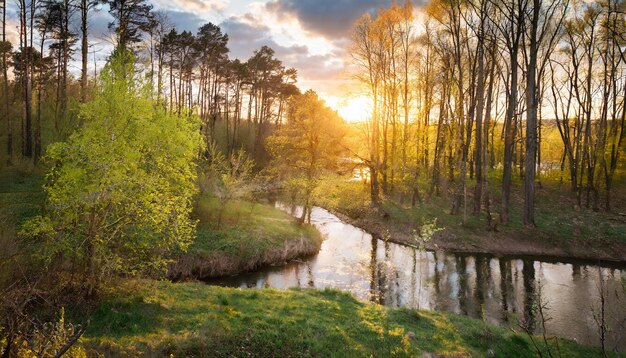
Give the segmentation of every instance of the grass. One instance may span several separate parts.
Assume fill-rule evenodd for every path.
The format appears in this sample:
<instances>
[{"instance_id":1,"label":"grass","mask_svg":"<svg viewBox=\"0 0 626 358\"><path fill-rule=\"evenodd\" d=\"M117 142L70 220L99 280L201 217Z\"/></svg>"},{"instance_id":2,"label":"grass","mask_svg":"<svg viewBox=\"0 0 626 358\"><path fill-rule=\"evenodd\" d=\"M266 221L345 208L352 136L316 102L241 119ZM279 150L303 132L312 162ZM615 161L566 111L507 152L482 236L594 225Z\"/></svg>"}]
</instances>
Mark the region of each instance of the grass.
<instances>
[{"instance_id":1,"label":"grass","mask_svg":"<svg viewBox=\"0 0 626 358\"><path fill-rule=\"evenodd\" d=\"M0 171L0 248L0 287L5 280L10 279L9 277L4 277L10 270L4 265L10 265L14 264L13 260L8 259L15 256L21 250L17 236L17 231L21 224L27 219L36 215L41 212L45 197L42 189L43 177L36 173L29 174L13 169L4 169Z\"/></svg>"},{"instance_id":2,"label":"grass","mask_svg":"<svg viewBox=\"0 0 626 358\"><path fill-rule=\"evenodd\" d=\"M244 201L229 202L224 210L221 226L217 229L216 225L219 208L219 204L216 199L203 197L198 202L194 216L199 219L198 238L190 248L190 252L208 254L219 252L232 256L239 256L245 259L254 257L265 251L278 246L283 246L288 240L301 237L315 237L316 232L313 226L296 224L293 217L283 211L266 204L261 204Z\"/></svg>"},{"instance_id":3,"label":"grass","mask_svg":"<svg viewBox=\"0 0 626 358\"><path fill-rule=\"evenodd\" d=\"M123 282L107 294L91 319L91 323L82 343L89 351L112 356L206 356L284 357L297 356L310 357L323 356L346 357L381 356L414 356L426 352L444 355L530 357L537 355L529 338L525 335L458 315L387 307L359 301L348 294L333 290L315 290L301 289L285 290L263 289L258 290L225 288L193 283L173 283L141 280ZM562 356L573 357L586 357L601 356L597 348L578 345L568 340L559 339L558 346ZM549 346L554 354L558 349L552 339ZM536 338L541 348L547 353L543 342Z\"/></svg>"},{"instance_id":4,"label":"grass","mask_svg":"<svg viewBox=\"0 0 626 358\"><path fill-rule=\"evenodd\" d=\"M229 202L220 217L220 205L217 199L204 196L198 200L194 215L199 221L196 240L192 244L186 254L182 255L172 272L176 278L202 278L227 275L250 270L262 265L278 264L294 258L317 253L321 244L321 237L315 228L310 225L300 225L288 214L269 205L242 201Z\"/></svg>"},{"instance_id":5,"label":"grass","mask_svg":"<svg viewBox=\"0 0 626 358\"><path fill-rule=\"evenodd\" d=\"M487 325L481 321L451 314L393 308L358 301L348 294L333 290L249 290L215 287L197 283L175 283L146 280L125 280L105 290L94 314L89 317L89 328L81 343L90 353L108 356L304 356L414 356L426 352L445 355L535 357L536 353L529 337L503 328ZM198 237L188 253L195 258L219 257L239 262L260 264L259 259L278 259L273 254L275 248L283 248L297 238L310 241L319 246L319 235L310 227L296 225L289 215L270 206L240 201L231 203L226 207L220 228L216 227L217 201L204 197L198 200L195 216L199 220ZM0 172L0 216L3 220L0 255L9 254L16 247L15 228L24 220L40 211L44 199L41 175L4 170ZM441 215L443 225L453 225L459 217L445 216L446 203L442 200L439 204L412 209L391 201L385 203L385 209L393 220L406 223ZM367 192L351 183L337 182L327 192L327 199L368 216ZM557 343L562 356L575 357L600 356L599 349L560 339ZM77 307L70 316L72 320L85 322L80 313L86 307ZM476 233L483 230L476 224ZM551 340L553 353L557 349Z\"/></svg>"},{"instance_id":6,"label":"grass","mask_svg":"<svg viewBox=\"0 0 626 358\"><path fill-rule=\"evenodd\" d=\"M0 221L4 224L18 225L26 219L40 212L44 199L44 194L42 189L43 179L41 175L24 173L16 170L5 169L0 171ZM9 225L3 225L4 228Z\"/></svg>"}]
</instances>

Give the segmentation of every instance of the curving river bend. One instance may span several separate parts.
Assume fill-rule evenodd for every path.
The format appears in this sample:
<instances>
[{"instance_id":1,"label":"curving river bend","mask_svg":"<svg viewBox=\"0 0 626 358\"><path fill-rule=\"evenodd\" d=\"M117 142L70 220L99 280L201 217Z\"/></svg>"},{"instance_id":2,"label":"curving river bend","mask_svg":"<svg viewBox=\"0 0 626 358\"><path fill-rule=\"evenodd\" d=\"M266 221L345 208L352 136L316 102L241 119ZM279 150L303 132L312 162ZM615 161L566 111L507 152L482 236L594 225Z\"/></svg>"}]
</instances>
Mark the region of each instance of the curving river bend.
<instances>
[{"instance_id":1,"label":"curving river bend","mask_svg":"<svg viewBox=\"0 0 626 358\"><path fill-rule=\"evenodd\" d=\"M519 258L461 254L439 251L422 251L381 240L360 229L346 223L324 209L314 208L310 219L325 238L319 254L306 260L292 262L280 267L271 267L240 275L207 281L211 284L235 287L253 288L270 287L282 289L293 287L335 288L348 291L360 299L391 306L406 306L411 308L453 312L483 319L490 323L518 328L518 322L525 322L541 333L541 320L535 309L540 299L547 308L545 315L548 319L545 324L548 335L569 338L585 344L600 345L599 325L603 295L605 308L606 346L608 350L626 351L626 264L588 263L571 260L523 257Z\"/></svg>"}]
</instances>

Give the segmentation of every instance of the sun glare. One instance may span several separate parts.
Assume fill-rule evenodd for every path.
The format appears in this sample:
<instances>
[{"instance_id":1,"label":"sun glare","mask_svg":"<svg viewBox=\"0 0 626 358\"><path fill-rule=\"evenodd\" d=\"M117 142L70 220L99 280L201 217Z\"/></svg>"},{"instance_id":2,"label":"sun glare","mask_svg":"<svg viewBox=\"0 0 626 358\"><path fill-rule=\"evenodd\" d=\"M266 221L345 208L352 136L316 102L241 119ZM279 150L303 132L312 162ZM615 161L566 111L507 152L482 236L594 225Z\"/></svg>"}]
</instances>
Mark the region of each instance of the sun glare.
<instances>
[{"instance_id":1,"label":"sun glare","mask_svg":"<svg viewBox=\"0 0 626 358\"><path fill-rule=\"evenodd\" d=\"M367 120L371 114L371 100L366 96L355 96L357 97L341 98L337 99L334 103L329 103L330 106L336 109L340 116L348 122L359 122Z\"/></svg>"}]
</instances>

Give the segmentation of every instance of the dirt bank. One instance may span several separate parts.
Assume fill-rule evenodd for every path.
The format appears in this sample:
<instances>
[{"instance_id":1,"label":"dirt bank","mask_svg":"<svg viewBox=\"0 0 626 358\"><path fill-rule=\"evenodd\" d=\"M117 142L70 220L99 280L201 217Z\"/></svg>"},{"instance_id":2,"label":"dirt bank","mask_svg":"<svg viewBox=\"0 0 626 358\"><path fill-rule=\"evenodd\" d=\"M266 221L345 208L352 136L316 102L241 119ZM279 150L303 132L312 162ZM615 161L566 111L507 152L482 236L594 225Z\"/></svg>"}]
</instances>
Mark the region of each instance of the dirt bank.
<instances>
[{"instance_id":1,"label":"dirt bank","mask_svg":"<svg viewBox=\"0 0 626 358\"><path fill-rule=\"evenodd\" d=\"M207 254L203 253L189 253L181 255L168 269L168 278L175 281L186 280L200 280L217 277L232 275L257 269L264 266L275 266L284 264L288 261L313 255L318 253L321 245L321 239L317 238L300 237L297 238L285 240L283 246L272 248L253 257L247 258L220 253Z\"/></svg>"},{"instance_id":2,"label":"dirt bank","mask_svg":"<svg viewBox=\"0 0 626 358\"><path fill-rule=\"evenodd\" d=\"M291 260L316 254L320 250L322 239L320 234L312 225L302 225L290 215L270 205L245 201L233 201L224 207L213 197L200 197L194 212L194 217L198 219L197 236L186 253L179 256L168 268L168 278L175 280L199 280L236 274L257 269L262 266L279 265Z\"/></svg>"},{"instance_id":3,"label":"dirt bank","mask_svg":"<svg viewBox=\"0 0 626 358\"><path fill-rule=\"evenodd\" d=\"M626 244L621 244L614 242L607 242L602 246L578 239L574 237L568 240L553 238L538 229L521 228L517 229L489 230L485 229L477 233L458 234L452 231L463 231L444 228L442 232L437 232L432 240L425 245L426 249L431 250L441 249L445 251L485 254L492 254L498 256L547 256L594 261L608 261L626 264ZM411 237L411 233L417 228L390 219L383 213L370 213L362 218L355 219L335 210L328 210L346 222L379 237L388 236L389 241L401 244L415 246L415 242Z\"/></svg>"}]
</instances>

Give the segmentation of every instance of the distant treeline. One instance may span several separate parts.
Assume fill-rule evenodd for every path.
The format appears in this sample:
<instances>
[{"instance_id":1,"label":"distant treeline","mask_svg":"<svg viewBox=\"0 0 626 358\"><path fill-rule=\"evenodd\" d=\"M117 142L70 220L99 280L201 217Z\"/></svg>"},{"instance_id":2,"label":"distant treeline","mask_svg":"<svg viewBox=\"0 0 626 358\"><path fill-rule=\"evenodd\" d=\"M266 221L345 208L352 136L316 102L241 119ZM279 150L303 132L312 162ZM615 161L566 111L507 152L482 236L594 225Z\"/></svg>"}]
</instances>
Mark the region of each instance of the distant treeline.
<instances>
[{"instance_id":1,"label":"distant treeline","mask_svg":"<svg viewBox=\"0 0 626 358\"><path fill-rule=\"evenodd\" d=\"M131 50L138 58L136 70L145 73L153 98L171 113L199 115L203 123L202 130L208 142L215 140L229 154L240 148L246 148L258 162L266 162L268 158L262 143L274 125L283 122L287 97L300 92L296 86L296 71L283 65L271 48L265 46L255 51L251 58L244 62L229 59L228 38L216 25L209 23L200 27L196 34L187 31L179 32L170 22L164 13L153 11L147 0L19 0L19 43L9 43L6 36L6 0L2 1L3 24L0 50L2 73L1 120L0 133L3 149L0 153L7 163L37 163L47 144L65 138L81 122L76 116L78 103L87 101L93 95L97 80L92 74L98 69L89 69L89 56L93 55L88 30L93 13L107 8L115 20L108 26L115 39L114 53L124 48ZM80 77L76 78L71 74L70 63L77 58L81 59Z\"/></svg>"}]
</instances>

